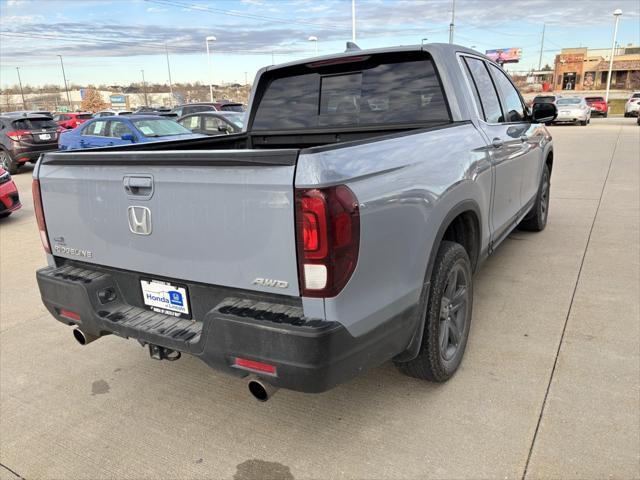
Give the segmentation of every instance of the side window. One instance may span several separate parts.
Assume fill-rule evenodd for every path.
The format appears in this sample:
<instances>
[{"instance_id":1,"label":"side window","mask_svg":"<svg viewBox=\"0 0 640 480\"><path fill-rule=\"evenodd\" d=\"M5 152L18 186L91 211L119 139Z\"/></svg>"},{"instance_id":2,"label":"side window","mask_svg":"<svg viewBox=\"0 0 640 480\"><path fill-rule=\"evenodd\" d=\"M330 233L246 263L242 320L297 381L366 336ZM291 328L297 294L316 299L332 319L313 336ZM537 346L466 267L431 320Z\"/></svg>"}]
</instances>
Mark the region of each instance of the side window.
<instances>
[{"instance_id":1,"label":"side window","mask_svg":"<svg viewBox=\"0 0 640 480\"><path fill-rule=\"evenodd\" d=\"M496 79L497 86L502 96L505 103L506 113L506 122L519 122L525 119L524 109L518 92L508 78L505 73L493 65L491 67L493 74Z\"/></svg>"},{"instance_id":2,"label":"side window","mask_svg":"<svg viewBox=\"0 0 640 480\"><path fill-rule=\"evenodd\" d=\"M179 123L186 128L190 130L199 129L200 127L200 117L198 116L191 116L180 121Z\"/></svg>"},{"instance_id":3,"label":"side window","mask_svg":"<svg viewBox=\"0 0 640 480\"><path fill-rule=\"evenodd\" d=\"M98 120L92 123L82 130L82 135L99 136L106 136L107 132L107 121Z\"/></svg>"},{"instance_id":4,"label":"side window","mask_svg":"<svg viewBox=\"0 0 640 480\"><path fill-rule=\"evenodd\" d=\"M483 61L478 59L467 57L465 60L471 73L474 82L477 89L484 113L485 119L488 123L501 123L503 118L500 104L497 93L488 71Z\"/></svg>"},{"instance_id":5,"label":"side window","mask_svg":"<svg viewBox=\"0 0 640 480\"><path fill-rule=\"evenodd\" d=\"M208 116L204 118L204 127L203 127L205 131L215 133L219 133L219 127L224 125L224 122L220 120L217 118L210 116Z\"/></svg>"},{"instance_id":6,"label":"side window","mask_svg":"<svg viewBox=\"0 0 640 480\"><path fill-rule=\"evenodd\" d=\"M471 88L472 94L480 117L486 120L481 102L479 96L477 88L469 67L468 63L462 59L463 69L464 70Z\"/></svg>"},{"instance_id":7,"label":"side window","mask_svg":"<svg viewBox=\"0 0 640 480\"><path fill-rule=\"evenodd\" d=\"M119 121L111 121L110 124L109 136L116 138L121 138L122 135L129 134L133 134L129 127L123 122Z\"/></svg>"}]
</instances>

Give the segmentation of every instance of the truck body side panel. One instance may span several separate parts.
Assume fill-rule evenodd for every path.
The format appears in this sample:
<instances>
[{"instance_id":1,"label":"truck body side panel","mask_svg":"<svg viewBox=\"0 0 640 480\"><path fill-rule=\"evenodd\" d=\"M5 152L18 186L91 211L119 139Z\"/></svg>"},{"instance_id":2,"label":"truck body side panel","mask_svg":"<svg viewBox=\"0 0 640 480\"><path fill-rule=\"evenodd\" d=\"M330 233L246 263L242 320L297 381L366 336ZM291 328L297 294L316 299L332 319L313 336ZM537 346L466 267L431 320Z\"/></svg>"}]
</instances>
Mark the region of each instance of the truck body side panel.
<instances>
[{"instance_id":1,"label":"truck body side panel","mask_svg":"<svg viewBox=\"0 0 640 480\"><path fill-rule=\"evenodd\" d=\"M360 201L360 246L358 264L349 282L339 296L325 299L326 320L342 323L353 336L360 336L391 318L416 307L423 288L427 266L438 230L448 213L463 199L477 204L481 225L481 250L486 250L490 233L487 221L490 202L492 175L486 142L478 130L469 122L397 138L382 139L346 148L306 150L300 153L295 187L304 188L346 183Z\"/></svg>"}]
</instances>

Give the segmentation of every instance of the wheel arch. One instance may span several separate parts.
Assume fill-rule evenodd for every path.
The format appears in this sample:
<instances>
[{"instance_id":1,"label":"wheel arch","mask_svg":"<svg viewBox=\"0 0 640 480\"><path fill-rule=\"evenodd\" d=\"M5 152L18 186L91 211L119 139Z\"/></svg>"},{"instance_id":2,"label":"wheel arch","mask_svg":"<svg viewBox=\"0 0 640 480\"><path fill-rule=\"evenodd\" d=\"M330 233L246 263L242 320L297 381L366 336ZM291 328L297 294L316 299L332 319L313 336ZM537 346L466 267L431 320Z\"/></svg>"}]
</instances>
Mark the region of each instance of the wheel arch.
<instances>
[{"instance_id":1,"label":"wheel arch","mask_svg":"<svg viewBox=\"0 0 640 480\"><path fill-rule=\"evenodd\" d=\"M453 241L459 243L460 230L456 231L462 225L467 225L474 230L466 238L466 245L461 243L467 252L471 261L473 273L475 272L486 255L482 251L481 245L482 239L482 223L481 210L476 200L463 200L448 211L440 225L430 250L425 276L422 293L420 297L417 313L420 317L417 322L416 330L406 350L393 359L402 362L411 360L417 356L421 346L425 323L424 312L429 294L430 282L439 246L443 240L447 240L454 236Z\"/></svg>"}]
</instances>

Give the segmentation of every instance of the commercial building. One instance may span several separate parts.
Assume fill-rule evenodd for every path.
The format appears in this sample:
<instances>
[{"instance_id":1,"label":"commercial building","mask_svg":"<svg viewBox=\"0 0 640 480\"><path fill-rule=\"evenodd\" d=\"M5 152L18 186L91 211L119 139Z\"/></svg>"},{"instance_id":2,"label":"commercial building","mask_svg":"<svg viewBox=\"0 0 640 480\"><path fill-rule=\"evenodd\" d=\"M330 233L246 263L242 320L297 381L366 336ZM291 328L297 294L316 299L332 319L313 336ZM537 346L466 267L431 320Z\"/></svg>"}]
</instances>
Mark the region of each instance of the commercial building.
<instances>
[{"instance_id":1,"label":"commercial building","mask_svg":"<svg viewBox=\"0 0 640 480\"><path fill-rule=\"evenodd\" d=\"M557 91L562 90L602 90L606 89L608 71L611 51L606 49L565 48L555 57L553 77L553 89ZM640 46L628 46L615 49L614 52L611 82L611 88L625 90L640 89Z\"/></svg>"}]
</instances>

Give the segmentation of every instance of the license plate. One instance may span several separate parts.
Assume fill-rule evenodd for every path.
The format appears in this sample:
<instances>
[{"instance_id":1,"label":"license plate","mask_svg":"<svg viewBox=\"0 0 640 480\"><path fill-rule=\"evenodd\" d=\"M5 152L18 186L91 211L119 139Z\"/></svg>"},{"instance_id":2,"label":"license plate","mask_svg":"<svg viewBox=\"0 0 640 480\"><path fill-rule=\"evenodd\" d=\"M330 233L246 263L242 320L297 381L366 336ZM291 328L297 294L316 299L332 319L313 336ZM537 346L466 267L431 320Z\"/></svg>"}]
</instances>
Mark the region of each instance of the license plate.
<instances>
[{"instance_id":1,"label":"license plate","mask_svg":"<svg viewBox=\"0 0 640 480\"><path fill-rule=\"evenodd\" d=\"M173 284L159 280L145 279L140 279L143 301L145 305L155 312L161 313L178 317L191 318L187 291L186 287Z\"/></svg>"},{"instance_id":2,"label":"license plate","mask_svg":"<svg viewBox=\"0 0 640 480\"><path fill-rule=\"evenodd\" d=\"M42 140L50 140L51 138L51 134L39 134L39 139Z\"/></svg>"},{"instance_id":3,"label":"license plate","mask_svg":"<svg viewBox=\"0 0 640 480\"><path fill-rule=\"evenodd\" d=\"M572 113L569 111L561 111L560 114L563 115L569 115Z\"/></svg>"}]
</instances>

